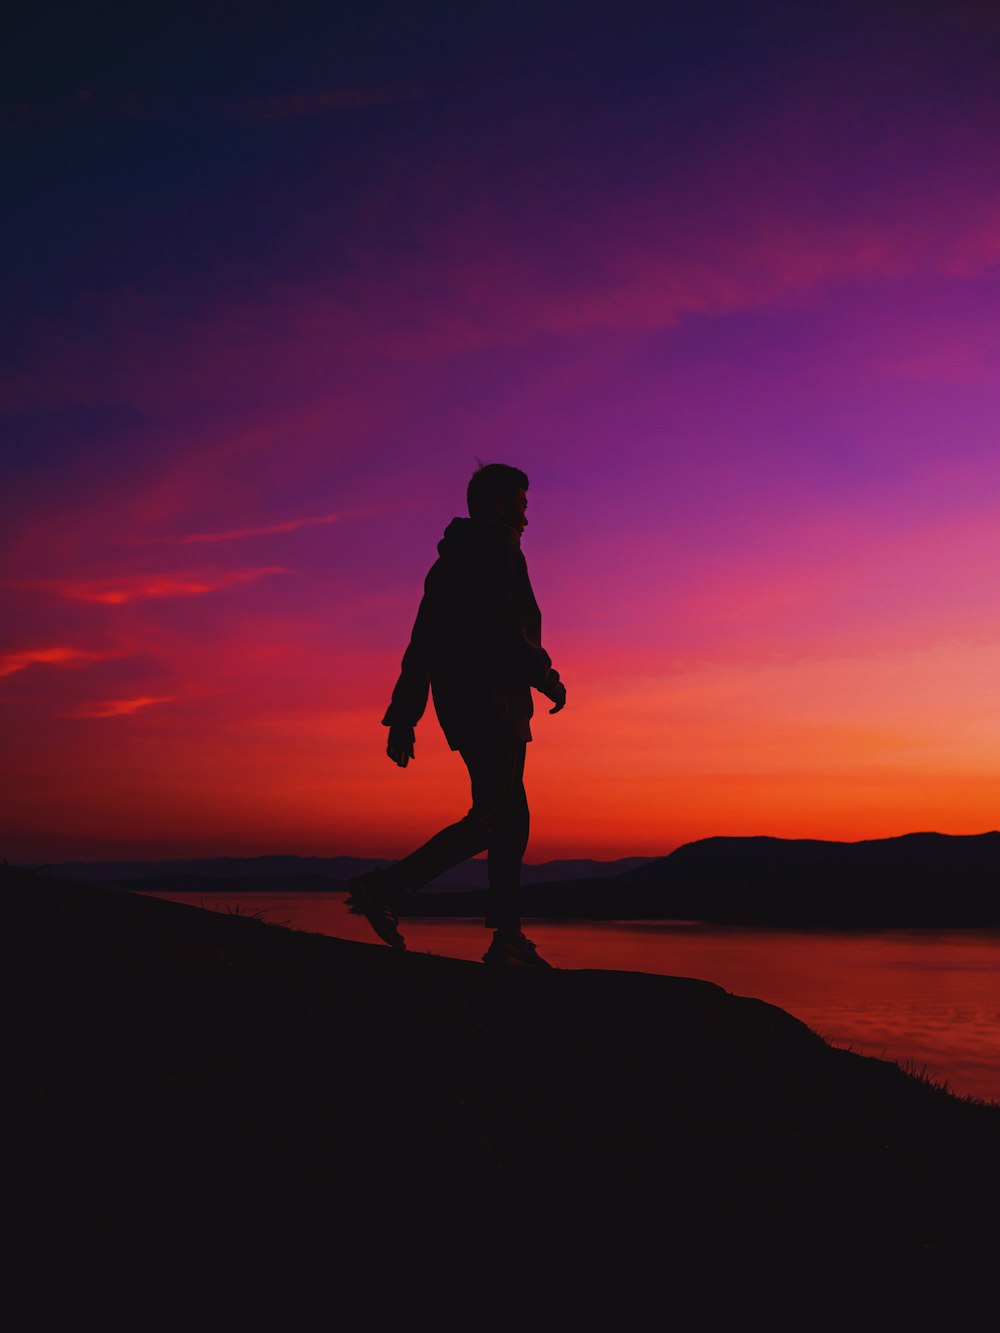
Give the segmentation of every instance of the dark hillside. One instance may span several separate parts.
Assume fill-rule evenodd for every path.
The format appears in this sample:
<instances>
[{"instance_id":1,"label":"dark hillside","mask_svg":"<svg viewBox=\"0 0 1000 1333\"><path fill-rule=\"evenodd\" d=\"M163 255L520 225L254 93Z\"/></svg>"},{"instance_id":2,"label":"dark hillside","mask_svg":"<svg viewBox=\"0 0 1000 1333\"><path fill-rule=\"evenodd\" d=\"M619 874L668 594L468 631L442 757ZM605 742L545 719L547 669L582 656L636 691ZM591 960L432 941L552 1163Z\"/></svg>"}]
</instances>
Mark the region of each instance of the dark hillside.
<instances>
[{"instance_id":1,"label":"dark hillside","mask_svg":"<svg viewBox=\"0 0 1000 1333\"><path fill-rule=\"evenodd\" d=\"M494 974L479 965L294 932L250 919L45 878L5 867L4 892L17 1018L8 1103L23 1176L13 1207L55 1242L128 1250L178 1241L191 1253L234 1243L244 1256L290 1243L322 1247L331 1281L346 1282L385 1252L437 1264L500 1243L603 1270L668 1273L677 1285L705 1266L823 1263L839 1269L877 1258L880 1271L902 1277L925 1269L993 1262L998 1231L979 1206L1000 1188L1000 1110L959 1101L906 1076L892 1065L832 1049L781 1009L689 979L597 971Z\"/></svg>"}]
</instances>

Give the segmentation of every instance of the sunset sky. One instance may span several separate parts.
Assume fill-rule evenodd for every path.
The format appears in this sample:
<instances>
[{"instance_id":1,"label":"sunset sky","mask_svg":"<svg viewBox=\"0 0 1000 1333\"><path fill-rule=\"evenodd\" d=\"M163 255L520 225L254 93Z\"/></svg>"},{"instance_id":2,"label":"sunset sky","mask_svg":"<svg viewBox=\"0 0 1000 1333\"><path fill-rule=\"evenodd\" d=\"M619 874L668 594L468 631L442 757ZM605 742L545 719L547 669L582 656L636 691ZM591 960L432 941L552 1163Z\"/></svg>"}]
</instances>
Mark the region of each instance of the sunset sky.
<instances>
[{"instance_id":1,"label":"sunset sky","mask_svg":"<svg viewBox=\"0 0 1000 1333\"><path fill-rule=\"evenodd\" d=\"M478 460L514 463L531 477L525 552L543 615L544 641L569 689L566 711L552 718L541 699L526 771L534 827L528 857L655 855L712 833L859 839L922 830L979 833L1000 824L1000 14L996 3L776 0L772 3L219 3L24 5L5 33L0 131L5 148L2 583L0 587L1 856L26 860L283 852L396 856L468 808L467 775L428 710L405 772L386 759L383 715L436 545Z\"/></svg>"}]
</instances>

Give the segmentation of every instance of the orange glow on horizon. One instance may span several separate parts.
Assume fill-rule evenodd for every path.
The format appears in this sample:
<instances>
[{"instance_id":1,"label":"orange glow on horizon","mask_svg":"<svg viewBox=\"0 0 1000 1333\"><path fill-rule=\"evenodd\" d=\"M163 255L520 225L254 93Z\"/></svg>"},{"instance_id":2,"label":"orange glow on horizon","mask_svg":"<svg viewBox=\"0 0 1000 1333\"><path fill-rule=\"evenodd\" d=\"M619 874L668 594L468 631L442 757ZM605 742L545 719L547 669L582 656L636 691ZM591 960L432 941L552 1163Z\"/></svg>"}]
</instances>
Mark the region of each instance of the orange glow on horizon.
<instances>
[{"instance_id":1,"label":"orange glow on horizon","mask_svg":"<svg viewBox=\"0 0 1000 1333\"><path fill-rule=\"evenodd\" d=\"M813 693L821 679L834 689L839 675L829 665L696 673L672 686L649 681L607 695L578 688L559 717L537 714L525 772L533 816L528 861L578 857L662 856L681 843L718 834L825 838L848 841L923 830L978 834L995 826L999 789L990 740L954 714L931 724L920 716L920 693L898 688L906 675L895 663L896 716L884 719L865 664L847 663L838 682L854 681L854 713L839 725L821 720ZM418 727L415 762L404 772L386 759L377 697L367 684L368 705L339 710L263 708L257 699L227 712L221 671L216 686L204 696L150 695L78 705L72 716L116 719L115 727L91 732L86 752L62 760L57 783L43 758L26 757L24 779L72 799L55 799L52 829L68 845L110 825L115 838L156 855L269 853L402 855L469 808L467 777L459 757L449 751L431 714ZM989 653L968 676L992 680Z\"/></svg>"}]
</instances>

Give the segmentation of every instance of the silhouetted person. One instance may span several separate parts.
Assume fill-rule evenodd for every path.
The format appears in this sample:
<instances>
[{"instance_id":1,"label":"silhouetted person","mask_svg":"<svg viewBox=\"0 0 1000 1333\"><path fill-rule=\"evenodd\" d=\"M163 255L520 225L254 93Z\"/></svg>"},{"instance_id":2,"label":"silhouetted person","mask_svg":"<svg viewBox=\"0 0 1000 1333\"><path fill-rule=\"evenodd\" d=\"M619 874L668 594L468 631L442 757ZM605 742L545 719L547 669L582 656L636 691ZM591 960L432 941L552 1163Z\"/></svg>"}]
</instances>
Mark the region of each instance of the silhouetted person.
<instances>
[{"instance_id":1,"label":"silhouetted person","mask_svg":"<svg viewBox=\"0 0 1000 1333\"><path fill-rule=\"evenodd\" d=\"M438 545L439 557L429 572L410 641L383 725L390 727L386 754L402 768L414 757L415 727L425 709L429 691L450 748L459 752L469 771L473 804L467 815L395 865L351 880L354 910L365 915L378 935L396 949L406 948L398 927L398 905L403 891L418 889L438 875L484 850L488 851L487 925L496 931L483 961L502 965L548 967L521 930L519 899L521 863L528 839L529 813L523 783L526 743L531 740L532 686L552 700L554 714L565 706L566 690L541 644L541 619L519 543L526 521L528 477L516 468L494 463L476 470L466 492L470 518L454 518Z\"/></svg>"}]
</instances>

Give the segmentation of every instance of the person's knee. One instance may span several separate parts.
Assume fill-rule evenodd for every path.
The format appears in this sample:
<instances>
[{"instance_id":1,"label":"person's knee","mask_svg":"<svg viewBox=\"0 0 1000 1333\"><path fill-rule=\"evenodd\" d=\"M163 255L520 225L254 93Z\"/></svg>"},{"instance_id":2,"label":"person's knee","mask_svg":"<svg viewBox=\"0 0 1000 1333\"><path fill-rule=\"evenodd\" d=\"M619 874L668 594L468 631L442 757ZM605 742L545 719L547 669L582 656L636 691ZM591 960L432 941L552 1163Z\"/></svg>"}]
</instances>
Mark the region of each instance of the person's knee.
<instances>
[{"instance_id":1,"label":"person's knee","mask_svg":"<svg viewBox=\"0 0 1000 1333\"><path fill-rule=\"evenodd\" d=\"M491 830L491 846L520 847L522 851L528 840L529 832L529 819L527 807L508 809L503 819L499 820Z\"/></svg>"},{"instance_id":2,"label":"person's knee","mask_svg":"<svg viewBox=\"0 0 1000 1333\"><path fill-rule=\"evenodd\" d=\"M474 804L466 818L481 832L491 838L498 833L514 828L519 829L527 829L529 816L526 794L522 785L512 792L508 791L501 796Z\"/></svg>"},{"instance_id":3,"label":"person's knee","mask_svg":"<svg viewBox=\"0 0 1000 1333\"><path fill-rule=\"evenodd\" d=\"M529 808L523 790L511 803L507 813L506 822L517 827L522 827L527 830L530 820Z\"/></svg>"},{"instance_id":4,"label":"person's knee","mask_svg":"<svg viewBox=\"0 0 1000 1333\"><path fill-rule=\"evenodd\" d=\"M474 806L468 813L464 821L470 832L478 838L488 840L495 832L498 825L496 810L488 807L478 807Z\"/></svg>"}]
</instances>

